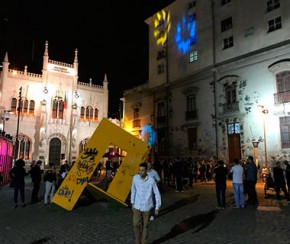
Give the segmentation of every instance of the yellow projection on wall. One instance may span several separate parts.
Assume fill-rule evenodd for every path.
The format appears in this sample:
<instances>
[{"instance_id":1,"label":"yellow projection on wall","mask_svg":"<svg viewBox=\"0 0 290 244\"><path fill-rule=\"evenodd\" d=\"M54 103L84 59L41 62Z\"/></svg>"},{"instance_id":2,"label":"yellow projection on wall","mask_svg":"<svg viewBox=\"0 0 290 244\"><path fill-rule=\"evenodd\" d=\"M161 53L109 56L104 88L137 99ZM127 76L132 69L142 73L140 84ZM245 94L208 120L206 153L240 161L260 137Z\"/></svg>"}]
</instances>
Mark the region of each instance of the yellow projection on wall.
<instances>
[{"instance_id":1,"label":"yellow projection on wall","mask_svg":"<svg viewBox=\"0 0 290 244\"><path fill-rule=\"evenodd\" d=\"M170 30L171 25L170 18L170 13L165 11L166 10L162 10L156 14L156 19L154 19L154 28L155 28L154 32L154 36L157 40L157 45L163 45L167 42L168 36L168 34ZM160 27L165 26L162 28Z\"/></svg>"},{"instance_id":2,"label":"yellow projection on wall","mask_svg":"<svg viewBox=\"0 0 290 244\"><path fill-rule=\"evenodd\" d=\"M77 159L57 191L53 198L53 202L68 210L72 210L83 191L86 186L92 194L111 199L126 206L126 199L129 193L133 176L138 172L139 164L145 161L148 153L148 148L147 144L106 119L102 119L99 125L90 139L84 150L80 153ZM116 175L106 191L105 191L88 182L89 181L101 159L103 155L111 143L127 152L126 157L124 157Z\"/></svg>"}]
</instances>

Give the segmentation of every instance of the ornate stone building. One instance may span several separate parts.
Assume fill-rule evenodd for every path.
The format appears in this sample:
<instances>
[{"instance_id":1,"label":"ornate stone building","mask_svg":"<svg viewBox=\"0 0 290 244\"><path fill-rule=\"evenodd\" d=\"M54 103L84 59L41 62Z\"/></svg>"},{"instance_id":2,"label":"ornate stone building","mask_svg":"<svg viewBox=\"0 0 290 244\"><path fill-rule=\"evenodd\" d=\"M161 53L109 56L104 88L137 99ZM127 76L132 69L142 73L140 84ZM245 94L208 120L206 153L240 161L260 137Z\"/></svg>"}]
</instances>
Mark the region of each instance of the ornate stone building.
<instances>
[{"instance_id":1,"label":"ornate stone building","mask_svg":"<svg viewBox=\"0 0 290 244\"><path fill-rule=\"evenodd\" d=\"M15 144L14 151L14 158L23 158L27 161L40 159L44 161L46 166L50 161L58 165L65 159L71 162L76 159L78 155L103 118L108 116L108 82L105 74L104 80L102 85L98 85L92 84L92 80L88 83L78 81L78 52L76 49L73 64L69 64L51 60L49 59L48 42L46 42L44 52L42 74L29 73L26 65L23 71L11 69L10 66L7 52L4 58L2 70L0 74L0 111L2 115L2 130L11 135Z\"/></svg>"}]
</instances>

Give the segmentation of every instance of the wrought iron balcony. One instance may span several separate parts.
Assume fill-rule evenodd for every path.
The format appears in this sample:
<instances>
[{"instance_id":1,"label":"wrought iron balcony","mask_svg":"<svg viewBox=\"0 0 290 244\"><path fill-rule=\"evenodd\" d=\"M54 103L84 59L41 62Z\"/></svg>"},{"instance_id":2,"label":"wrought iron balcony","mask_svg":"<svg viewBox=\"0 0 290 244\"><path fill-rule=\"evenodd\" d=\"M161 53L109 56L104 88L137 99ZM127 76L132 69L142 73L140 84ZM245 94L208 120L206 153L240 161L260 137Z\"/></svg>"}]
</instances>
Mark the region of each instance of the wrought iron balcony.
<instances>
[{"instance_id":1,"label":"wrought iron balcony","mask_svg":"<svg viewBox=\"0 0 290 244\"><path fill-rule=\"evenodd\" d=\"M186 121L191 120L197 119L197 111L199 110L192 110L190 111L186 111L185 113L185 117Z\"/></svg>"},{"instance_id":2,"label":"wrought iron balcony","mask_svg":"<svg viewBox=\"0 0 290 244\"><path fill-rule=\"evenodd\" d=\"M286 92L282 92L276 93L274 95L274 103L277 104L283 103L290 102L290 91L284 91Z\"/></svg>"},{"instance_id":3,"label":"wrought iron balcony","mask_svg":"<svg viewBox=\"0 0 290 244\"><path fill-rule=\"evenodd\" d=\"M141 120L140 119L136 119L132 121L133 127L134 128L140 128L141 126Z\"/></svg>"},{"instance_id":4,"label":"wrought iron balcony","mask_svg":"<svg viewBox=\"0 0 290 244\"><path fill-rule=\"evenodd\" d=\"M239 103L237 100L237 102L222 104L223 113L225 114L226 113L236 112L239 111Z\"/></svg>"}]
</instances>

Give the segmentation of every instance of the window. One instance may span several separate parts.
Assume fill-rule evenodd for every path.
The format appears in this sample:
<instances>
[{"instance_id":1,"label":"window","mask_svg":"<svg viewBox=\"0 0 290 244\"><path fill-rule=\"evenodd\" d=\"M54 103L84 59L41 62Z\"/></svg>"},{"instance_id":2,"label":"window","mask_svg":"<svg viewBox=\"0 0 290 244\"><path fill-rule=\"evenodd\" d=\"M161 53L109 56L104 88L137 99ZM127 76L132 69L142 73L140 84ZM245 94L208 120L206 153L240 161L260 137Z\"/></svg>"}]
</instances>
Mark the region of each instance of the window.
<instances>
[{"instance_id":1,"label":"window","mask_svg":"<svg viewBox=\"0 0 290 244\"><path fill-rule=\"evenodd\" d=\"M20 134L19 137L20 138L18 142L18 153L17 158L22 158L26 160L28 160L30 157L30 152L31 142L28 137L22 134Z\"/></svg>"},{"instance_id":2,"label":"window","mask_svg":"<svg viewBox=\"0 0 290 244\"><path fill-rule=\"evenodd\" d=\"M64 103L62 99L57 99L56 97L53 101L52 108L52 118L57 119L55 118L63 119L63 113L64 107Z\"/></svg>"},{"instance_id":3,"label":"window","mask_svg":"<svg viewBox=\"0 0 290 244\"><path fill-rule=\"evenodd\" d=\"M28 111L28 101L26 98L24 101L23 113L27 113Z\"/></svg>"},{"instance_id":4,"label":"window","mask_svg":"<svg viewBox=\"0 0 290 244\"><path fill-rule=\"evenodd\" d=\"M197 118L196 101L196 96L193 94L187 96L187 107L186 116L186 120L190 120L195 119Z\"/></svg>"},{"instance_id":5,"label":"window","mask_svg":"<svg viewBox=\"0 0 290 244\"><path fill-rule=\"evenodd\" d=\"M162 51L158 51L156 59L159 60L164 58L165 56L166 58L166 54L165 50L160 50Z\"/></svg>"},{"instance_id":6,"label":"window","mask_svg":"<svg viewBox=\"0 0 290 244\"><path fill-rule=\"evenodd\" d=\"M281 147L284 148L290 148L290 126L289 128L290 120L290 116L286 116L284 117L280 117L280 125L281 141Z\"/></svg>"},{"instance_id":7,"label":"window","mask_svg":"<svg viewBox=\"0 0 290 244\"><path fill-rule=\"evenodd\" d=\"M229 37L224 39L223 42L223 49L225 49L229 48L233 46L233 36L231 36Z\"/></svg>"},{"instance_id":8,"label":"window","mask_svg":"<svg viewBox=\"0 0 290 244\"><path fill-rule=\"evenodd\" d=\"M159 64L157 67L157 73L160 74L164 73L164 64Z\"/></svg>"},{"instance_id":9,"label":"window","mask_svg":"<svg viewBox=\"0 0 290 244\"><path fill-rule=\"evenodd\" d=\"M30 115L34 115L35 105L35 101L34 100L30 100L29 107L29 113Z\"/></svg>"},{"instance_id":10,"label":"window","mask_svg":"<svg viewBox=\"0 0 290 244\"><path fill-rule=\"evenodd\" d=\"M87 120L92 121L93 117L93 108L91 106L87 106L86 111L86 117L85 115L86 119Z\"/></svg>"},{"instance_id":11,"label":"window","mask_svg":"<svg viewBox=\"0 0 290 244\"><path fill-rule=\"evenodd\" d=\"M188 128L188 146L189 150L197 150L197 128L195 127L193 128Z\"/></svg>"},{"instance_id":12,"label":"window","mask_svg":"<svg viewBox=\"0 0 290 244\"><path fill-rule=\"evenodd\" d=\"M254 34L254 27L249 27L251 28L247 28L245 31L245 37L249 36Z\"/></svg>"},{"instance_id":13,"label":"window","mask_svg":"<svg viewBox=\"0 0 290 244\"><path fill-rule=\"evenodd\" d=\"M285 72L281 72L276 75L276 79L277 91L278 93L290 91L290 71L283 71Z\"/></svg>"},{"instance_id":14,"label":"window","mask_svg":"<svg viewBox=\"0 0 290 244\"><path fill-rule=\"evenodd\" d=\"M269 12L275 9L280 7L280 0L270 0L268 1L267 2L267 11Z\"/></svg>"},{"instance_id":15,"label":"window","mask_svg":"<svg viewBox=\"0 0 290 244\"><path fill-rule=\"evenodd\" d=\"M99 110L96 108L95 107L94 114L94 119L97 123L98 121L98 116Z\"/></svg>"},{"instance_id":16,"label":"window","mask_svg":"<svg viewBox=\"0 0 290 244\"><path fill-rule=\"evenodd\" d=\"M227 4L228 3L232 1L230 0L221 0L221 4L222 6Z\"/></svg>"},{"instance_id":17,"label":"window","mask_svg":"<svg viewBox=\"0 0 290 244\"><path fill-rule=\"evenodd\" d=\"M133 119L138 119L139 117L139 108L134 108L133 115Z\"/></svg>"},{"instance_id":18,"label":"window","mask_svg":"<svg viewBox=\"0 0 290 244\"><path fill-rule=\"evenodd\" d=\"M222 21L221 22L221 32L228 31L226 30L232 29L232 17L230 17Z\"/></svg>"},{"instance_id":19,"label":"window","mask_svg":"<svg viewBox=\"0 0 290 244\"><path fill-rule=\"evenodd\" d=\"M240 134L240 124L238 123L231 123L227 124L227 129L228 135L235 134Z\"/></svg>"},{"instance_id":20,"label":"window","mask_svg":"<svg viewBox=\"0 0 290 244\"><path fill-rule=\"evenodd\" d=\"M81 109L80 118L83 119L84 119L85 113L85 107L82 106Z\"/></svg>"},{"instance_id":21,"label":"window","mask_svg":"<svg viewBox=\"0 0 290 244\"><path fill-rule=\"evenodd\" d=\"M198 55L197 51L193 51L189 53L189 62L192 62L197 61L198 57Z\"/></svg>"},{"instance_id":22,"label":"window","mask_svg":"<svg viewBox=\"0 0 290 244\"><path fill-rule=\"evenodd\" d=\"M282 21L280 16L274 19L269 20L268 23L268 32L272 32L274 31L282 28Z\"/></svg>"},{"instance_id":23,"label":"window","mask_svg":"<svg viewBox=\"0 0 290 244\"><path fill-rule=\"evenodd\" d=\"M235 103L237 101L236 96L236 86L237 85L234 84L226 86L225 91L226 99L226 103L228 104Z\"/></svg>"},{"instance_id":24,"label":"window","mask_svg":"<svg viewBox=\"0 0 290 244\"><path fill-rule=\"evenodd\" d=\"M196 6L196 1L190 1L188 4L188 9L190 9Z\"/></svg>"},{"instance_id":25,"label":"window","mask_svg":"<svg viewBox=\"0 0 290 244\"><path fill-rule=\"evenodd\" d=\"M166 112L165 114L165 103L164 102L160 102L159 104L158 102L157 109L157 115L158 117L162 117L165 116Z\"/></svg>"},{"instance_id":26,"label":"window","mask_svg":"<svg viewBox=\"0 0 290 244\"><path fill-rule=\"evenodd\" d=\"M17 111L17 99L16 98L12 98L11 105L11 111L14 113L18 112Z\"/></svg>"}]
</instances>

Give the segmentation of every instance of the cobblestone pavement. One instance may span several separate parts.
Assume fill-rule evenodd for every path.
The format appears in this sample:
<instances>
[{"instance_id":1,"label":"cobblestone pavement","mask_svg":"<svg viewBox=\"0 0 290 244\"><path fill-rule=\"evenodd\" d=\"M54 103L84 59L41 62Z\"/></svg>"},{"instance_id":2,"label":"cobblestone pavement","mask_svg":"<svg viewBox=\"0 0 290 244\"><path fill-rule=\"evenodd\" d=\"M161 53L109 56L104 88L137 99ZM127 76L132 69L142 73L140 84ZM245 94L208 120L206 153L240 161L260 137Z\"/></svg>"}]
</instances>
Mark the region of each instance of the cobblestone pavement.
<instances>
[{"instance_id":1,"label":"cobblestone pavement","mask_svg":"<svg viewBox=\"0 0 290 244\"><path fill-rule=\"evenodd\" d=\"M270 193L270 197L264 199L262 183L257 184L259 199L258 207L248 206L244 209L233 209L233 193L230 180L227 191L227 207L223 210L216 210L216 203L214 182L198 183L184 192L176 193L173 187L164 186L162 193L162 208L160 214L154 221L150 222L148 243L181 243L218 244L233 243L237 244L272 243L290 243L289 219L290 207L286 201L278 202L274 199L274 193ZM134 243L131 209L113 204L105 201L90 202L83 198L73 211L67 211L56 205L45 206L42 201L33 205L28 205L24 208L13 209L13 189L3 185L0 189L0 244L9 244L70 243L118 243L125 244ZM31 185L28 180L26 187L26 201L30 201L31 191ZM43 196L43 191L39 194Z\"/></svg>"}]
</instances>

